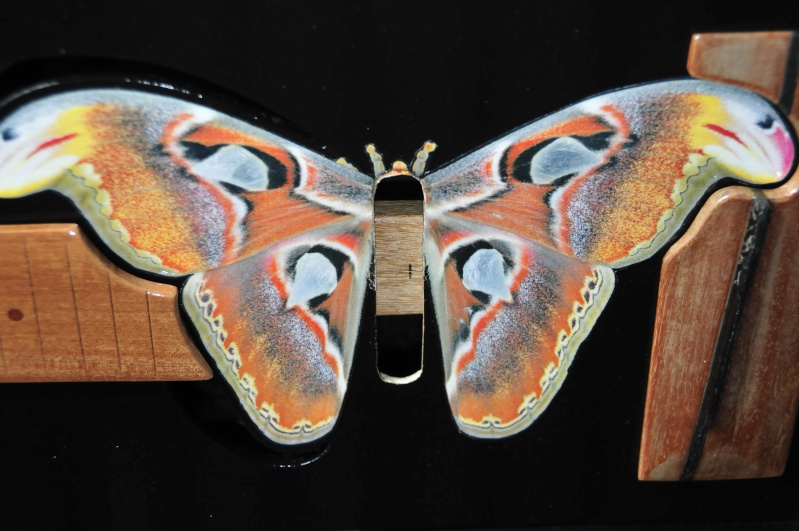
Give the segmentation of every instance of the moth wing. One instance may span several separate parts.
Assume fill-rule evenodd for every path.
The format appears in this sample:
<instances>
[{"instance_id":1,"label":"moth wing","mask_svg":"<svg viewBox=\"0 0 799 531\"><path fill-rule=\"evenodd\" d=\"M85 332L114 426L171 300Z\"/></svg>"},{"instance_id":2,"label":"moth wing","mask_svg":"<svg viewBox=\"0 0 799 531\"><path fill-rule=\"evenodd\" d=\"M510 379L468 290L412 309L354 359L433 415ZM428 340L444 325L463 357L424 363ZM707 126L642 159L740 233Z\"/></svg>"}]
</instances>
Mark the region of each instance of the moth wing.
<instances>
[{"instance_id":1,"label":"moth wing","mask_svg":"<svg viewBox=\"0 0 799 531\"><path fill-rule=\"evenodd\" d=\"M253 421L271 439L284 445L308 442L324 435L332 428L341 407L356 341L372 253L371 220L358 223L343 223L336 227L307 232L276 244L235 263L190 277L183 291L183 302L207 349Z\"/></svg>"},{"instance_id":2,"label":"moth wing","mask_svg":"<svg viewBox=\"0 0 799 531\"><path fill-rule=\"evenodd\" d=\"M205 345L255 423L270 439L287 444L306 442L322 436L333 426L343 397L353 353L372 253L372 178L319 156L282 138L210 108L168 96L127 89L96 89L58 92L12 108L0 122L0 197L15 197L51 188L70 197L109 247L135 268L164 275L191 275L183 289L183 302Z\"/></svg>"},{"instance_id":3,"label":"moth wing","mask_svg":"<svg viewBox=\"0 0 799 531\"><path fill-rule=\"evenodd\" d=\"M490 227L460 223L429 222L426 249L429 264L428 271L444 353L446 386L453 413L461 431L479 437L503 437L524 429L543 412L563 382L575 353L605 306L614 286L614 273L609 267L590 263L564 255L547 247Z\"/></svg>"},{"instance_id":4,"label":"moth wing","mask_svg":"<svg viewBox=\"0 0 799 531\"><path fill-rule=\"evenodd\" d=\"M461 428L476 436L494 437L519 430L540 413L557 390L578 345L588 333L613 289L612 270L652 257L675 234L710 187L727 177L751 184L773 184L785 178L793 165L794 149L789 127L767 101L747 91L715 83L687 80L646 85L598 96L535 122L425 177L426 255L442 341L450 401ZM502 348L525 353L537 364L536 377L514 357L512 364ZM558 374L544 390L537 375L547 371L553 362ZM529 253L529 271L523 277L509 276L525 255ZM565 336L568 344L558 364L551 357ZM471 314L485 312L484 305L500 305L477 320ZM505 414L498 416L493 412L494 404L505 404ZM482 405L464 415L464 404L473 402ZM509 389L513 389L515 404L505 403ZM478 375L484 370L491 374L491 385ZM587 288L592 301L580 300ZM480 337L490 332L490 339L481 344ZM475 354L462 355L474 346Z\"/></svg>"},{"instance_id":5,"label":"moth wing","mask_svg":"<svg viewBox=\"0 0 799 531\"><path fill-rule=\"evenodd\" d=\"M280 137L208 107L169 96L129 89L84 89L49 94L15 107L13 100L7 107L11 109L0 122L0 197L17 197L52 188L71 198L110 248L136 268L160 274L178 275L211 270L233 262L310 227L339 223L342 215L371 217L372 178L327 160Z\"/></svg>"}]
</instances>

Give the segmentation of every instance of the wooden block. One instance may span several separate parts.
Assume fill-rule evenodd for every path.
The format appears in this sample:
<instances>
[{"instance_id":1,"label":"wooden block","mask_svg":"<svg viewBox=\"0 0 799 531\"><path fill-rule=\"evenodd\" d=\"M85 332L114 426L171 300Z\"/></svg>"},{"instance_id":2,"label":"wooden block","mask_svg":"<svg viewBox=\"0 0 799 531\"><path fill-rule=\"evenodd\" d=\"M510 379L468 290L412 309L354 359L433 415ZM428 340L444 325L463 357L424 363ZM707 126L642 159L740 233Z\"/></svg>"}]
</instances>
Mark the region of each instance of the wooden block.
<instances>
[{"instance_id":1,"label":"wooden block","mask_svg":"<svg viewBox=\"0 0 799 531\"><path fill-rule=\"evenodd\" d=\"M772 217L749 301L745 311L741 337L734 355L717 420L708 434L705 449L695 475L695 479L718 479L778 476L782 474L787 459L799 401L799 320L794 310L794 295L799 289L799 191L799 173L784 187L764 193L773 207Z\"/></svg>"},{"instance_id":2,"label":"wooden block","mask_svg":"<svg viewBox=\"0 0 799 531\"><path fill-rule=\"evenodd\" d=\"M779 101L791 39L791 32L763 32L761 33L715 33L694 35L689 53L687 67L690 74L694 77L738 85L760 93L773 101ZM734 56L738 60L730 61L730 56Z\"/></svg>"},{"instance_id":3,"label":"wooden block","mask_svg":"<svg viewBox=\"0 0 799 531\"><path fill-rule=\"evenodd\" d=\"M424 313L424 268L423 245L423 201L376 201L375 206L375 253L376 297L377 315L408 315Z\"/></svg>"},{"instance_id":4,"label":"wooden block","mask_svg":"<svg viewBox=\"0 0 799 531\"><path fill-rule=\"evenodd\" d=\"M0 226L0 247L7 251L0 258L0 285L6 295L0 303L0 378L0 382L67 381L188 380L210 379L211 371L182 327L177 301L178 291L174 286L139 279L117 268L97 251L74 224L54 225L20 225Z\"/></svg>"},{"instance_id":5,"label":"wooden block","mask_svg":"<svg viewBox=\"0 0 799 531\"><path fill-rule=\"evenodd\" d=\"M662 269L639 464L639 479L654 480L755 478L781 475L786 463L799 400L799 320L791 309L792 295L799 287L799 173L779 188L761 193L771 205L771 219L761 243L762 249L749 289L748 301L741 309L739 334L731 350L726 377L716 382L709 376L711 364L718 363L717 341L723 318L736 308L728 308L728 299L748 217L757 192L741 187L724 189L711 196L688 231L665 255ZM687 67L694 77L722 81L754 90L778 103L796 118L797 39L791 32L708 34L694 36ZM722 398L708 423L706 404L718 388Z\"/></svg>"},{"instance_id":6,"label":"wooden block","mask_svg":"<svg viewBox=\"0 0 799 531\"><path fill-rule=\"evenodd\" d=\"M799 320L791 310L792 296L799 288L799 179L798 174L782 187L764 192L772 206L772 216L755 276L716 420L709 431L693 479L724 479L780 476L786 463L799 400ZM723 189L712 196L688 231L667 253L663 262L639 465L639 480L678 480L683 474L723 312L749 209L754 193L745 187Z\"/></svg>"},{"instance_id":7,"label":"wooden block","mask_svg":"<svg viewBox=\"0 0 799 531\"><path fill-rule=\"evenodd\" d=\"M799 120L799 87L796 83L797 66L797 40L793 32L777 32L739 33L715 33L694 35L689 54L687 67L690 74L697 78L723 82L743 87L759 93L771 100L783 104L784 110L794 118ZM786 79L786 73L792 74Z\"/></svg>"},{"instance_id":8,"label":"wooden block","mask_svg":"<svg viewBox=\"0 0 799 531\"><path fill-rule=\"evenodd\" d=\"M679 479L685 464L699 409L740 246L742 234L748 218L752 194L748 188L736 187L717 191L707 202L688 231L665 255L662 266L646 403L639 467L639 479ZM735 237L717 238L718 231L729 230Z\"/></svg>"}]
</instances>

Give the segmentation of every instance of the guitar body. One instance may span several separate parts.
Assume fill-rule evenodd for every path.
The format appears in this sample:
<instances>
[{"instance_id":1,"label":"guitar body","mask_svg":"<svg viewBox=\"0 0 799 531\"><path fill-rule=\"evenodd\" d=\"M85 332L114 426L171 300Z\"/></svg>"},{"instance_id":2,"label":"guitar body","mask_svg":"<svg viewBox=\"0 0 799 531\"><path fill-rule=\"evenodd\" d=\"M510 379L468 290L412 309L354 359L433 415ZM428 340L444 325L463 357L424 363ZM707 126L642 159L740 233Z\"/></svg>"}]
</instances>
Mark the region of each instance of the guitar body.
<instances>
[{"instance_id":1,"label":"guitar body","mask_svg":"<svg viewBox=\"0 0 799 531\"><path fill-rule=\"evenodd\" d=\"M262 527L455 527L799 521L794 501L799 491L795 444L784 476L757 481L644 484L636 478L660 270L665 247L642 262L620 264L600 317L582 343L546 412L506 438L487 440L457 416L447 366L456 356L442 352L435 287L427 292L423 375L404 387L385 384L374 367L374 324L366 317L351 344L352 360L340 413L329 436L299 449L263 445L238 423L236 400L218 374L210 382L0 385L0 449L6 518L11 527L42 527L59 522L84 527L169 528L188 523L200 527L252 524ZM370 174L363 146L374 142L389 159L409 158L423 140L433 139L439 146L427 165L431 172L522 125L594 95L624 86L685 76L686 53L692 31L737 29L754 22L763 27L799 27L799 15L762 8L746 14L686 3L660 12L631 3L627 9L582 11L561 6L498 6L496 14L430 7L428 12L387 6L368 10L277 6L199 7L183 11L137 5L121 15L88 5L83 13L18 6L17 22L1 21L0 65L17 65L2 76L4 96L35 79L95 71L166 79L202 90L204 82L232 108L242 96L245 108L273 110L293 125L275 121L267 128L334 161L340 155ZM0 203L0 223L77 222L99 246L108 246L67 199L50 192ZM485 221L466 213L439 217L450 227ZM374 296L368 289L362 305L363 316L374 315ZM548 258L544 263L565 265L577 251ZM408 24L409 38L388 37L398 24ZM132 269L109 253L107 257L129 273ZM643 17L658 20L645 27Z\"/></svg>"}]
</instances>

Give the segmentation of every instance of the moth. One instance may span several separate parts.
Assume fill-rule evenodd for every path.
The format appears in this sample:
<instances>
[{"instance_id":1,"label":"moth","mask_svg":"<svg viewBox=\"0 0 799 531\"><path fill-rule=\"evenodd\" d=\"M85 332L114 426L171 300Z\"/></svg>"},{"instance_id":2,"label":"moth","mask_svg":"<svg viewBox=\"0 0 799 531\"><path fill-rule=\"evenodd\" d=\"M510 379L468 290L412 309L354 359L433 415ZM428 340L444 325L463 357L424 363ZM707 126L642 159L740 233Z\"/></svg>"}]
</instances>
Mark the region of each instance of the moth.
<instances>
[{"instance_id":1,"label":"moth","mask_svg":"<svg viewBox=\"0 0 799 531\"><path fill-rule=\"evenodd\" d=\"M443 355L447 394L459 430L478 438L506 437L528 427L547 407L562 384L577 351L606 306L614 288L614 270L649 258L672 238L709 188L726 177L751 185L775 184L789 175L796 152L790 126L769 102L746 90L704 81L682 80L643 85L593 97L524 126L441 168L425 173L424 166L433 144L423 147L410 169L400 165L386 171L373 149L374 177L333 161L262 128L206 106L178 91L154 91L138 85L110 88L35 90L4 103L0 127L0 197L16 197L54 189L72 200L108 247L135 268L160 275L185 277L181 300L207 351L257 427L272 441L287 445L310 442L329 433L339 414L352 363L373 251L373 199L377 182L399 174L417 177L424 191L424 252Z\"/></svg>"}]
</instances>

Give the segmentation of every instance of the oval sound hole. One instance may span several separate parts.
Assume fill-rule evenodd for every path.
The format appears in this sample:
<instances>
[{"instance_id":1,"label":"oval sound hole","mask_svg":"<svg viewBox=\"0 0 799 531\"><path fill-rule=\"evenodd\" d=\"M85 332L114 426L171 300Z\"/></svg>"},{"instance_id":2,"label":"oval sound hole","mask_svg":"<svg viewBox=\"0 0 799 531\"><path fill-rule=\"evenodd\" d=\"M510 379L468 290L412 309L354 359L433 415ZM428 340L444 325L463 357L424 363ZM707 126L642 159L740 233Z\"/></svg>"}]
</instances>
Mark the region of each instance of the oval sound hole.
<instances>
[{"instance_id":1,"label":"oval sound hole","mask_svg":"<svg viewBox=\"0 0 799 531\"><path fill-rule=\"evenodd\" d=\"M375 207L375 248L377 367L380 378L387 382L398 384L409 383L418 379L422 371L422 346L424 302L423 215L423 195L420 183L412 177L403 176L383 179L377 188Z\"/></svg>"}]
</instances>

